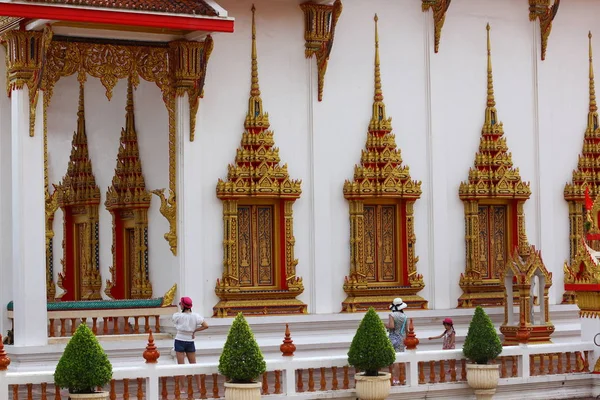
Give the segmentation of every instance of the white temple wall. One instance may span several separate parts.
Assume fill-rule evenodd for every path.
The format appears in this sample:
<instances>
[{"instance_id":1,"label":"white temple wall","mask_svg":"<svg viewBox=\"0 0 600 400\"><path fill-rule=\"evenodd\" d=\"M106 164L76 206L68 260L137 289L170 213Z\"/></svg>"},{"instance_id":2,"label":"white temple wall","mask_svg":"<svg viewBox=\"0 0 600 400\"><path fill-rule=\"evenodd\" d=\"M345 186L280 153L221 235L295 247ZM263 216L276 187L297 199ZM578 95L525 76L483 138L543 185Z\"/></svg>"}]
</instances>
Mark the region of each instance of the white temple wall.
<instances>
[{"instance_id":1,"label":"white temple wall","mask_svg":"<svg viewBox=\"0 0 600 400\"><path fill-rule=\"evenodd\" d=\"M12 173L11 160L11 107L10 100L7 96L0 93L0 186L2 189L0 199L0 334L5 335L7 330L11 327L10 322L7 318L6 304L12 300L12 230L11 205L12 199L10 190L11 186ZM0 88L6 88L6 63L0 61ZM4 47L0 45L0 60L5 57L6 51Z\"/></svg>"},{"instance_id":2,"label":"white temple wall","mask_svg":"<svg viewBox=\"0 0 600 400\"><path fill-rule=\"evenodd\" d=\"M524 0L463 0L453 2L447 14L438 55L433 53L433 23L431 13L424 13L414 2L345 0L326 77L323 103L317 102L315 59L304 59L303 16L297 2L258 0L256 4L258 64L262 96L283 164L287 162L291 178L302 179L303 194L294 207L297 272L304 279L305 293L300 296L312 313L337 313L344 299L343 280L349 270L349 229L348 206L342 191L344 180L351 179L365 142L373 98L374 13L378 12L383 91L400 150L414 180L422 181L423 196L415 205L417 271L424 275L426 287L421 295L430 301L430 308L454 308L461 291L457 283L465 265L464 212L457 193L460 182L466 180L478 147L486 102L486 22L490 22L495 95L499 119L503 122L508 145L523 180L531 183L532 195L525 205L528 241L542 249L544 260L554 279L550 302L559 304L562 294L562 264L568 257L568 210L562 194L581 149L588 107L587 30L598 30L595 48L600 49L600 28L593 18L600 6L583 0L562 3L549 40L546 62L539 59L539 28L529 20ZM214 34L215 46L209 63L204 96L200 105L195 143L191 143L198 205L186 218L198 224L199 237L187 242L201 246L201 260L186 260L188 268L203 268L202 278L192 293L198 311L210 316L218 300L213 289L222 272L222 207L214 192L218 180L227 178L227 165L234 162L242 134L250 86L250 1L223 0L219 2L236 20L235 34ZM112 179L120 130L124 124L126 81L120 81L109 103L99 81L90 77L86 85L86 121L94 172L104 201L106 190ZM167 116L158 87L143 81L135 94L136 123L147 187L151 189L168 187ZM56 184L64 175L76 122L78 84L75 76L59 80L49 112L50 181ZM154 197L150 213L150 267L155 296L161 296L180 276L163 235L169 228ZM102 279L110 279L112 219L102 204L100 214ZM55 220L55 274L61 269L62 214L58 210Z\"/></svg>"}]
</instances>

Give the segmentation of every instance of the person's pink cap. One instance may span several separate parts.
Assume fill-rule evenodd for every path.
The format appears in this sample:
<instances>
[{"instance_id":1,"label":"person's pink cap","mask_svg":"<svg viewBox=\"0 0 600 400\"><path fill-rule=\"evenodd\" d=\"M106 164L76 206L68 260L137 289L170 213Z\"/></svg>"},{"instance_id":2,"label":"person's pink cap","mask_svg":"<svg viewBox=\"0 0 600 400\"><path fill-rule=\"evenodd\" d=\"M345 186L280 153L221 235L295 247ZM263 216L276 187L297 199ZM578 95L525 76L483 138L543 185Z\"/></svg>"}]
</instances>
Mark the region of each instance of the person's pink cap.
<instances>
[{"instance_id":1,"label":"person's pink cap","mask_svg":"<svg viewBox=\"0 0 600 400\"><path fill-rule=\"evenodd\" d=\"M183 297L180 299L180 303L185 307L188 308L192 308L192 299L189 297Z\"/></svg>"},{"instance_id":2,"label":"person's pink cap","mask_svg":"<svg viewBox=\"0 0 600 400\"><path fill-rule=\"evenodd\" d=\"M446 318L443 320L443 324L446 324L453 325L453 322L451 318Z\"/></svg>"}]
</instances>

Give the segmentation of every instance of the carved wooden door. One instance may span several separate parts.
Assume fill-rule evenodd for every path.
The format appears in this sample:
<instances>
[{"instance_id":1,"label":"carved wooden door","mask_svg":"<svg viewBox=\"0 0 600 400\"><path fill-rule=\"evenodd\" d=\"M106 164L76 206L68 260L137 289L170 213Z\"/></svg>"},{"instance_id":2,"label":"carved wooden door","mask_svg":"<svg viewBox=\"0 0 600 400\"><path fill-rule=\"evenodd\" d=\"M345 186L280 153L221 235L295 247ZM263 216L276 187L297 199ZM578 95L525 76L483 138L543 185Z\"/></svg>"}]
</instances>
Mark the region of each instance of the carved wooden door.
<instances>
[{"instance_id":1,"label":"carved wooden door","mask_svg":"<svg viewBox=\"0 0 600 400\"><path fill-rule=\"evenodd\" d=\"M239 205L238 210L238 260L239 282L241 287L272 287L276 285L276 249L275 242L276 238L275 209L274 205Z\"/></svg>"},{"instance_id":2,"label":"carved wooden door","mask_svg":"<svg viewBox=\"0 0 600 400\"><path fill-rule=\"evenodd\" d=\"M73 295L73 300L76 301L81 300L81 288L83 284L85 256L86 252L85 246L86 240L85 241L86 228L85 223L75 223L73 227L74 233L73 237L74 239L73 248L74 250L73 255L74 259Z\"/></svg>"},{"instance_id":3,"label":"carved wooden door","mask_svg":"<svg viewBox=\"0 0 600 400\"><path fill-rule=\"evenodd\" d=\"M365 233L364 238L365 242L364 253L364 257L365 273L368 280L375 282L396 282L398 278L397 267L397 230L396 205L364 205L364 227Z\"/></svg>"},{"instance_id":4,"label":"carved wooden door","mask_svg":"<svg viewBox=\"0 0 600 400\"><path fill-rule=\"evenodd\" d=\"M504 265L507 259L508 237L508 223L507 225L508 211L506 205L479 205L479 261L482 278L493 279L498 279L498 272Z\"/></svg>"},{"instance_id":5,"label":"carved wooden door","mask_svg":"<svg viewBox=\"0 0 600 400\"><path fill-rule=\"evenodd\" d=\"M136 250L135 241L135 230L132 228L126 228L124 231L124 261L123 276L125 287L125 298L129 299L133 298L131 290L132 290L132 281L136 276L136 267L135 263L136 259L135 250Z\"/></svg>"}]
</instances>

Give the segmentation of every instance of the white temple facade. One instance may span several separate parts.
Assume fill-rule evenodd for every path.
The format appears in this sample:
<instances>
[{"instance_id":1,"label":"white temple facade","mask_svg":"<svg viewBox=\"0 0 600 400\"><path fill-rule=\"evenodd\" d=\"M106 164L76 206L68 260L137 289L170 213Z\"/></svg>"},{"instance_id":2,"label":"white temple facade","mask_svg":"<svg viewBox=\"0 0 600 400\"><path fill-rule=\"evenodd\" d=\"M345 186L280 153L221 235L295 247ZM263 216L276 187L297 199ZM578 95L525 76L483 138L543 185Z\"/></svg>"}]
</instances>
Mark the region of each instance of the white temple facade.
<instances>
[{"instance_id":1,"label":"white temple facade","mask_svg":"<svg viewBox=\"0 0 600 400\"><path fill-rule=\"evenodd\" d=\"M523 207L525 232L517 232L516 220L505 227L507 236L525 234L527 242L542 252L544 263L554 280L549 292L550 311L560 317L577 319L577 307L562 304L564 291L563 264L570 259L569 206L562 192L577 166L590 109L590 65L588 31L600 34L600 4L584 0L563 1L552 25L543 62L540 21L530 21L526 0L455 0L447 10L436 54L434 11L423 11L418 1L345 0L337 23L324 82L322 101L318 101L319 73L315 58L305 58L305 17L298 1L256 0L256 55L262 109L268 116L279 158L292 179L301 180L301 196L293 203L295 276L302 278L303 291L295 298L306 306L306 314L288 317L297 323L354 324L361 316L342 312L345 278L351 274L349 201L344 197L344 182L353 178L374 112L374 14L378 14L380 77L387 117L392 117L396 144L412 180L421 182L421 195L413 204L414 254L424 286L418 293L430 311L407 311L423 318L457 317L467 323L471 310L457 309L463 291L459 282L467 264L465 245L465 207L459 196L460 183L468 180L480 142L489 93L486 24L490 25L495 107L512 161L523 182L528 182L531 195ZM157 45L183 38L203 41L210 33L214 42L203 80L203 94L194 120L187 91L175 99L176 162L171 164L169 114L158 84L141 79L133 91L135 129L145 185L147 191L176 186L176 256L164 236L170 229L169 221L161 214L161 198L153 195L147 215L147 266L153 297L159 297L177 283L177 295L194 299L194 310L210 318L220 300L214 287L224 276L224 227L223 202L216 194L217 183L228 178L228 165L234 165L249 109L252 63L252 2L243 0L206 1L218 12L211 20L231 21L234 32L217 32L207 28L190 33L136 29L125 30L48 20L21 23L23 29L40 31L49 23L56 41L85 39L89 42ZM0 97L0 333L12 328L6 305L14 301L15 347L48 345L44 190L64 181L78 125L79 76L77 71L56 81L44 117L44 90L39 91L32 138L30 134L30 88L11 88L11 97ZM105 206L108 188L112 185L122 129L126 127L128 79L118 78L109 101L102 80L88 74L84 84L86 144L100 198L98 210L98 269L101 282L100 298L110 300L105 291L114 264L113 217ZM52 279L58 301L63 290L58 286L66 246L63 207L57 207L53 220ZM0 62L0 88L8 85L7 65ZM44 120L47 134L47 183L44 171ZM214 318L212 326L226 326L230 321ZM579 336L576 328L572 335L565 329L562 338ZM600 55L600 39L592 47ZM7 58L7 47L0 47L2 57ZM489 311L493 316L502 312L500 308ZM285 321L287 317L278 315L274 321ZM169 168L175 166L175 181ZM282 332L267 332L278 338Z\"/></svg>"}]
</instances>

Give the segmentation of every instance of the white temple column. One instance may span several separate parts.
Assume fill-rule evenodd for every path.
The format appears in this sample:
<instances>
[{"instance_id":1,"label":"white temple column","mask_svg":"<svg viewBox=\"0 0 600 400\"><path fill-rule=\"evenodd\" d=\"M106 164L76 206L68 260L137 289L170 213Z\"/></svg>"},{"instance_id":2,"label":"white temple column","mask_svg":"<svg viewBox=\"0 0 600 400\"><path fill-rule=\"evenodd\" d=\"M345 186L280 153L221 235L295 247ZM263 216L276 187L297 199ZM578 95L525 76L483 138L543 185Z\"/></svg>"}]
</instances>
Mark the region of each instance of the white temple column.
<instances>
[{"instance_id":1,"label":"white temple column","mask_svg":"<svg viewBox=\"0 0 600 400\"><path fill-rule=\"evenodd\" d=\"M428 252L428 264L424 265L420 263L417 268L424 276L426 286L421 295L429 300L428 309L450 309L456 307L458 297L451 296L451 286L458 286L459 277L451 262L451 253L449 238L460 231L450 233L449 226L448 212L451 201L449 197L447 169L448 139L448 127L445 121L432 116L439 115L439 111L444 109L445 105L435 99L441 96L435 96L436 80L443 79L438 76L432 76L432 69L436 71L440 68L433 68L432 64L437 61L433 58L434 40L434 33L433 19L430 11L423 14L424 22L426 78L426 101L427 133L426 157L428 161L428 175L422 179L423 183L423 196L420 201L427 201L427 220L415 222L419 224L426 223L428 227L427 237L417 237L417 241L426 241ZM458 196L458 185L454 196Z\"/></svg>"},{"instance_id":2,"label":"white temple column","mask_svg":"<svg viewBox=\"0 0 600 400\"><path fill-rule=\"evenodd\" d=\"M43 146L43 129L42 125L43 93L40 93L36 111L36 124L34 136L30 138L29 91L26 85L21 89L13 90L11 96L12 158L12 259L13 265L12 276L14 308L15 346L38 346L47 344L46 270L45 249L45 221Z\"/></svg>"},{"instance_id":3,"label":"white temple column","mask_svg":"<svg viewBox=\"0 0 600 400\"><path fill-rule=\"evenodd\" d=\"M310 204L310 212L311 218L308 222L310 239L309 254L310 276L305 278L305 289L309 294L307 301L310 313L323 314L336 313L341 310L341 303L344 297L340 297L339 301L334 301L337 288L343 286L343 277L349 273L349 266L345 265L344 274L334 276L332 254L333 244L332 240L331 191L339 188L332 183L331 175L323 172L328 170L331 154L331 139L328 132L319 131L316 127L324 127L328 125L314 121L324 121L331 116L325 116L323 111L317 107L317 75L314 59L307 59L310 86L308 110L309 126L310 177L307 187L303 189ZM347 215L343 222L350 224ZM344 196L340 190L337 195ZM349 242L349 236L344 239Z\"/></svg>"},{"instance_id":4,"label":"white temple column","mask_svg":"<svg viewBox=\"0 0 600 400\"><path fill-rule=\"evenodd\" d=\"M178 287L179 296L190 296L194 302L194 310L207 316L212 305L205 305L203 299L203 270L205 266L201 258L201 243L202 233L200 228L202 224L200 212L202 209L199 203L201 198L199 191L200 185L194 184L193 180L198 180L197 163L192 154L192 147L195 143L190 141L190 107L187 93L176 98L177 166L177 233L178 237L177 260L180 273Z\"/></svg>"},{"instance_id":5,"label":"white temple column","mask_svg":"<svg viewBox=\"0 0 600 400\"><path fill-rule=\"evenodd\" d=\"M0 95L0 334L6 335L7 330L11 328L10 322L7 318L6 304L12 300L12 235L11 200L11 144L10 99L6 96ZM5 87L6 83L6 64L3 59L6 55L5 47L0 46L0 87Z\"/></svg>"}]
</instances>

